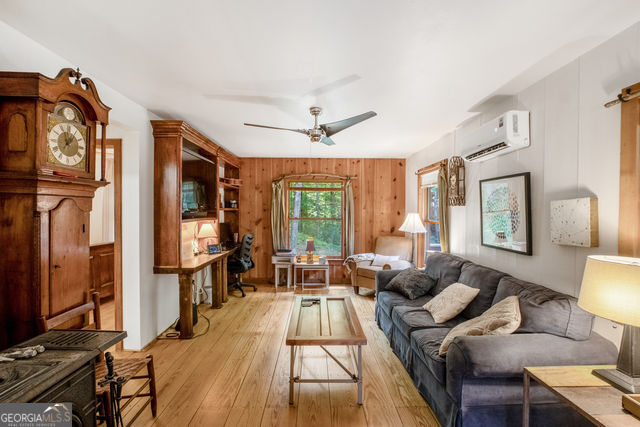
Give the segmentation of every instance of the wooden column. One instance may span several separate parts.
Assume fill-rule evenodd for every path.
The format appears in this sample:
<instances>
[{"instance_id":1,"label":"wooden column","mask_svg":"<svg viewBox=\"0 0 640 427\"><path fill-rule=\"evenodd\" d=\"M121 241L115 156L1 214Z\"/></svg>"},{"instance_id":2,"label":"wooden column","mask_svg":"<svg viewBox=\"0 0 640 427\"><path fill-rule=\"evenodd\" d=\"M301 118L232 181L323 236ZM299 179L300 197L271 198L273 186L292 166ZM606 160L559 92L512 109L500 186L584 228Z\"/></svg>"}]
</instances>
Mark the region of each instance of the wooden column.
<instances>
[{"instance_id":1,"label":"wooden column","mask_svg":"<svg viewBox=\"0 0 640 427\"><path fill-rule=\"evenodd\" d=\"M221 262L222 266L221 281L221 288L222 302L228 302L229 297L228 296L228 284L227 261L227 257L225 257Z\"/></svg>"},{"instance_id":2,"label":"wooden column","mask_svg":"<svg viewBox=\"0 0 640 427\"><path fill-rule=\"evenodd\" d=\"M192 287L193 273L178 274L179 282L179 300L180 318L179 316L180 333L179 337L182 339L187 339L193 336Z\"/></svg>"},{"instance_id":3,"label":"wooden column","mask_svg":"<svg viewBox=\"0 0 640 427\"><path fill-rule=\"evenodd\" d=\"M618 239L618 253L623 256L640 257L640 98L636 98L621 104L620 177L619 226ZM640 91L640 82L622 90L622 94Z\"/></svg>"},{"instance_id":4,"label":"wooden column","mask_svg":"<svg viewBox=\"0 0 640 427\"><path fill-rule=\"evenodd\" d=\"M106 156L106 128L107 124L105 123L101 123L101 176L100 181L105 181Z\"/></svg>"},{"instance_id":5,"label":"wooden column","mask_svg":"<svg viewBox=\"0 0 640 427\"><path fill-rule=\"evenodd\" d=\"M222 266L220 261L216 261L212 266L212 272L214 275L212 278L212 292L211 301L212 299L211 307L215 309L219 309L223 307L221 302L222 298L222 293L221 288L223 284L222 275ZM221 258L224 260L226 258ZM215 283L214 279L215 277Z\"/></svg>"}]
</instances>

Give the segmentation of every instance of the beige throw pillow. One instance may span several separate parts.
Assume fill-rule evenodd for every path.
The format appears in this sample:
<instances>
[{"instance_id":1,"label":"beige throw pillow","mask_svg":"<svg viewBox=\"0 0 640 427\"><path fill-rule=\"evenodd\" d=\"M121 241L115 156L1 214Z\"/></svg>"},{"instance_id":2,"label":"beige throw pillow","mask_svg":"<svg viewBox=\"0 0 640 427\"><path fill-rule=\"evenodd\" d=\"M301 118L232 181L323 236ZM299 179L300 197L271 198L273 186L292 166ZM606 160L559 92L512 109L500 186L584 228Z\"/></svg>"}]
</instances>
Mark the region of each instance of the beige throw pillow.
<instances>
[{"instance_id":1,"label":"beige throw pillow","mask_svg":"<svg viewBox=\"0 0 640 427\"><path fill-rule=\"evenodd\" d=\"M454 283L449 286L422 307L430 312L436 324L437 323L443 323L455 317L466 308L469 303L478 295L479 289L470 287L461 283Z\"/></svg>"},{"instance_id":2,"label":"beige throw pillow","mask_svg":"<svg viewBox=\"0 0 640 427\"><path fill-rule=\"evenodd\" d=\"M455 337L462 336L493 335L507 335L516 331L520 325L521 321L521 315L517 296L511 296L504 299L490 308L481 315L460 324L451 329L444 339L439 349L439 353L442 357L446 353L450 344Z\"/></svg>"}]
</instances>

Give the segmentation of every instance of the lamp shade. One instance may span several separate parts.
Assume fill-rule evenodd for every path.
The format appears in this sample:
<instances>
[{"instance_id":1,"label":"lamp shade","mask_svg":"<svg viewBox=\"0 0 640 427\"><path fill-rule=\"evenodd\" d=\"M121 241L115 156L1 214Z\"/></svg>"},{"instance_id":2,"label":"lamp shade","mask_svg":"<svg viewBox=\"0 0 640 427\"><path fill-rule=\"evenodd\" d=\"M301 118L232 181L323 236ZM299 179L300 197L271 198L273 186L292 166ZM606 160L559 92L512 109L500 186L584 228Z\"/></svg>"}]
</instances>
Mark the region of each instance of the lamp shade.
<instances>
[{"instance_id":1,"label":"lamp shade","mask_svg":"<svg viewBox=\"0 0 640 427\"><path fill-rule=\"evenodd\" d=\"M313 238L308 238L306 242L306 251L308 252L312 252L316 250Z\"/></svg>"},{"instance_id":2,"label":"lamp shade","mask_svg":"<svg viewBox=\"0 0 640 427\"><path fill-rule=\"evenodd\" d=\"M585 310L598 316L627 325L640 327L640 259L615 256L588 256L579 297L578 305Z\"/></svg>"},{"instance_id":3,"label":"lamp shade","mask_svg":"<svg viewBox=\"0 0 640 427\"><path fill-rule=\"evenodd\" d=\"M399 229L399 231L407 232L412 233L426 233L426 229L423 224L418 213L408 213L403 223Z\"/></svg>"},{"instance_id":4,"label":"lamp shade","mask_svg":"<svg viewBox=\"0 0 640 427\"><path fill-rule=\"evenodd\" d=\"M201 226L199 231L198 234L198 238L213 238L217 237L217 235L211 223L206 223Z\"/></svg>"}]
</instances>

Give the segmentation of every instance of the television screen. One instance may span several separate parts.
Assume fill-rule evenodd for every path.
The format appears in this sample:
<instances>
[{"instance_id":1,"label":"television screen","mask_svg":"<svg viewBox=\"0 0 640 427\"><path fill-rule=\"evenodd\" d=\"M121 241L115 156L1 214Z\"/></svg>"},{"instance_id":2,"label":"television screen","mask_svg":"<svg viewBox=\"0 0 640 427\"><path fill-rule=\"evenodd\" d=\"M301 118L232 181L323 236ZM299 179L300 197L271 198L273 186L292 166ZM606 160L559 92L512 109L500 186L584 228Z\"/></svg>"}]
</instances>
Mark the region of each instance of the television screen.
<instances>
[{"instance_id":1,"label":"television screen","mask_svg":"<svg viewBox=\"0 0 640 427\"><path fill-rule=\"evenodd\" d=\"M208 207L207 205L206 188L204 184L194 179L184 179L182 185L182 209L183 217L195 217L206 216Z\"/></svg>"}]
</instances>

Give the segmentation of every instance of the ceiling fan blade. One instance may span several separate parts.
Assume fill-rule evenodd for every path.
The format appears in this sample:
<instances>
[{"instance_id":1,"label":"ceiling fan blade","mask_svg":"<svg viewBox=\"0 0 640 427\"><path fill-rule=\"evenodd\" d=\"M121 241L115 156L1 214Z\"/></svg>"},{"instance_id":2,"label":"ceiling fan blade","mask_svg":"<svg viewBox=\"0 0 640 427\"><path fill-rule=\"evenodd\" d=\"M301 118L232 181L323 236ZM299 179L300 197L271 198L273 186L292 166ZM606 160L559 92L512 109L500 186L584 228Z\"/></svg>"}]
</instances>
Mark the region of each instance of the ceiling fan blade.
<instances>
[{"instance_id":1,"label":"ceiling fan blade","mask_svg":"<svg viewBox=\"0 0 640 427\"><path fill-rule=\"evenodd\" d=\"M319 87L306 93L302 96L318 96L337 89L341 87L349 84L362 78L356 74L352 74Z\"/></svg>"},{"instance_id":2,"label":"ceiling fan blade","mask_svg":"<svg viewBox=\"0 0 640 427\"><path fill-rule=\"evenodd\" d=\"M350 118L334 122L322 124L320 126L325 132L326 136L331 136L345 129L363 121L373 117L378 114L374 112L370 111Z\"/></svg>"},{"instance_id":3,"label":"ceiling fan blade","mask_svg":"<svg viewBox=\"0 0 640 427\"><path fill-rule=\"evenodd\" d=\"M262 105L266 105L274 107L291 116L299 120L305 119L309 116L303 115L299 103L292 99L276 96L262 96L252 95L230 94L204 94L204 98L215 100L237 102Z\"/></svg>"},{"instance_id":4,"label":"ceiling fan blade","mask_svg":"<svg viewBox=\"0 0 640 427\"><path fill-rule=\"evenodd\" d=\"M320 142L328 146L336 145L335 144L335 142L330 138L326 136L323 136Z\"/></svg>"},{"instance_id":5,"label":"ceiling fan blade","mask_svg":"<svg viewBox=\"0 0 640 427\"><path fill-rule=\"evenodd\" d=\"M244 125L249 126L255 127L272 129L281 130L291 131L308 135L308 131L303 129L297 129L285 128L277 127L262 125L248 123L244 123Z\"/></svg>"}]
</instances>

